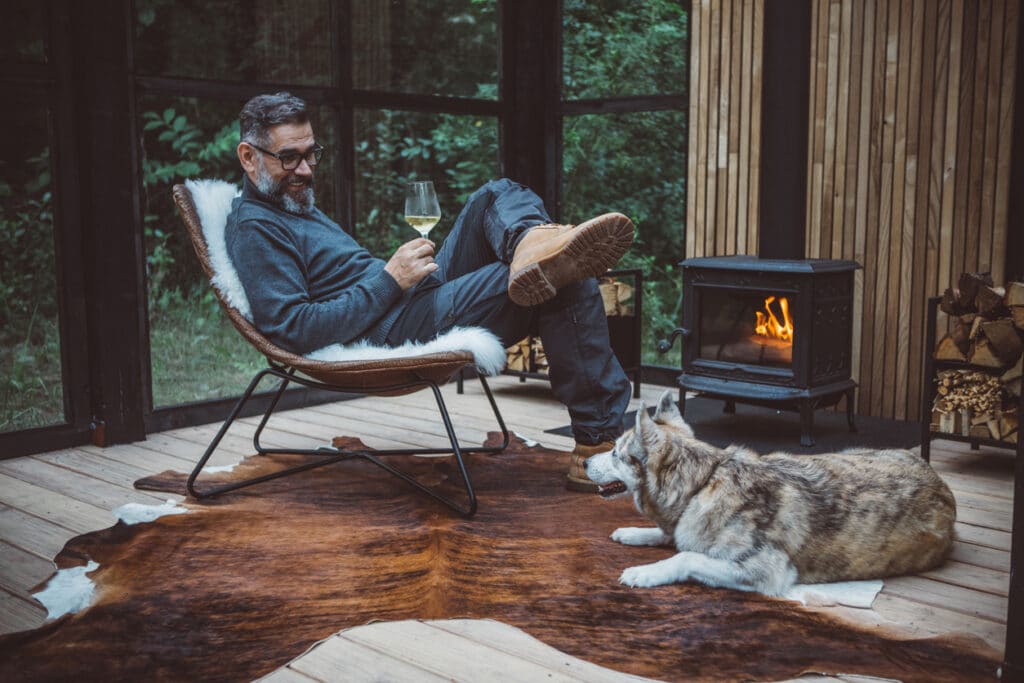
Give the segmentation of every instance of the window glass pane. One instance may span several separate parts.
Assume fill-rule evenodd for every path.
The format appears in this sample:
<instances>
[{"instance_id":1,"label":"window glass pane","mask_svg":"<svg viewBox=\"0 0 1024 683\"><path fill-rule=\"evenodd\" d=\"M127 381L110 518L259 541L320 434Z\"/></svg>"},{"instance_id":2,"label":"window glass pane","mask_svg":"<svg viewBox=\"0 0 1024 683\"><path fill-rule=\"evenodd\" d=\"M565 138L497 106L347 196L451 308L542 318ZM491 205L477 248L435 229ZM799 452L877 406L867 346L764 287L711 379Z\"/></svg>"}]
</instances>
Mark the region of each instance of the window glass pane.
<instances>
[{"instance_id":1,"label":"window glass pane","mask_svg":"<svg viewBox=\"0 0 1024 683\"><path fill-rule=\"evenodd\" d=\"M268 0L188 0L181 2L166 0L135 0L136 22L135 55L137 72L149 75L321 85L331 84L332 78L331 39L332 14L328 0L295 0L285 3Z\"/></svg>"},{"instance_id":2,"label":"window glass pane","mask_svg":"<svg viewBox=\"0 0 1024 683\"><path fill-rule=\"evenodd\" d=\"M438 244L450 230L457 215L472 192L499 173L497 120L493 117L384 111L357 111L356 116L356 236L365 247L379 257L388 258L398 246L416 237L417 233L404 220L405 184L412 180L432 180L437 191L442 214L441 220L429 235Z\"/></svg>"},{"instance_id":3,"label":"window glass pane","mask_svg":"<svg viewBox=\"0 0 1024 683\"><path fill-rule=\"evenodd\" d=\"M143 132L144 223L153 404L163 406L240 394L256 371L266 365L261 355L237 333L219 306L194 253L190 241L173 202L170 188L188 178L218 178L241 184L242 174L235 150L238 143L237 115L244 102L229 104L186 98L142 97L139 102L140 122ZM316 175L317 205L333 214L334 198L332 179L334 141L333 128L319 122L331 118L315 109L311 110L318 141L327 148Z\"/></svg>"},{"instance_id":4,"label":"window glass pane","mask_svg":"<svg viewBox=\"0 0 1024 683\"><path fill-rule=\"evenodd\" d=\"M590 115L565 118L563 124L563 220L574 224L604 211L619 211L633 218L637 228L637 237L632 248L618 265L623 268L641 268L645 278L643 309L643 363L664 365L666 360L655 351L655 341L678 325L681 284L676 264L682 259L684 244L686 149L686 121L684 112L667 111L612 115Z\"/></svg>"},{"instance_id":5,"label":"window glass pane","mask_svg":"<svg viewBox=\"0 0 1024 683\"><path fill-rule=\"evenodd\" d=\"M54 241L53 187L48 126L49 113L45 106L21 101L17 97L4 108L4 129L17 132L0 139L0 259L0 431L10 431L64 423L62 373Z\"/></svg>"},{"instance_id":6,"label":"window glass pane","mask_svg":"<svg viewBox=\"0 0 1024 683\"><path fill-rule=\"evenodd\" d=\"M688 16L684 8L685 0L652 0L641 2L630 0L563 0L563 70L565 99L590 98L659 94L683 94L685 85L688 32Z\"/></svg>"},{"instance_id":7,"label":"window glass pane","mask_svg":"<svg viewBox=\"0 0 1024 683\"><path fill-rule=\"evenodd\" d=\"M47 61L46 53L47 21L47 3L42 3L37 0L5 0L0 6L0 62L17 62L42 63Z\"/></svg>"},{"instance_id":8,"label":"window glass pane","mask_svg":"<svg viewBox=\"0 0 1024 683\"><path fill-rule=\"evenodd\" d=\"M497 99L498 36L496 0L463 0L404 2L385 0L352 0L353 82L355 88L395 92Z\"/></svg>"}]
</instances>

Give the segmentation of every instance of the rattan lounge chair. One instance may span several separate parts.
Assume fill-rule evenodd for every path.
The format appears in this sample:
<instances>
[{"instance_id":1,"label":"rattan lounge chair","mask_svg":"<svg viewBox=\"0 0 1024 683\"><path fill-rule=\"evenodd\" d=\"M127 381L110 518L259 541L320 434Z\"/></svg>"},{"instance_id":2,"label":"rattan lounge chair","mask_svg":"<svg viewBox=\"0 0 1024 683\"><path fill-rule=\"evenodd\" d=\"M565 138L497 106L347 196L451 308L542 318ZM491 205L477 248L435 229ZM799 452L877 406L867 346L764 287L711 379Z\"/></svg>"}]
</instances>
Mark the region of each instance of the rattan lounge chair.
<instances>
[{"instance_id":1,"label":"rattan lounge chair","mask_svg":"<svg viewBox=\"0 0 1024 683\"><path fill-rule=\"evenodd\" d=\"M173 186L173 197L178 206L201 265L214 284L213 288L227 316L244 338L266 357L269 366L256 374L189 476L187 486L189 493L198 500L273 479L354 458L362 458L398 477L417 489L467 517L476 513L477 501L463 457L466 453L501 452L509 442L509 434L484 376L480 373L479 378L503 436L502 446L465 448L460 445L439 387L476 359L471 351L458 350L367 360L322 361L296 355L278 347L265 338L225 295L218 286L206 234L190 187L181 184ZM401 395L428 388L432 390L451 448L372 450L343 450L329 445L314 449L295 449L267 448L260 443L260 436L285 390L293 382L313 388L348 394ZM258 454L298 454L309 457L311 461L266 475L224 485L200 488L197 479L223 437L266 375L278 378L280 383L254 434L253 443ZM439 455L450 454L454 459L465 489L466 502L458 502L419 481L386 461L392 455Z\"/></svg>"}]
</instances>

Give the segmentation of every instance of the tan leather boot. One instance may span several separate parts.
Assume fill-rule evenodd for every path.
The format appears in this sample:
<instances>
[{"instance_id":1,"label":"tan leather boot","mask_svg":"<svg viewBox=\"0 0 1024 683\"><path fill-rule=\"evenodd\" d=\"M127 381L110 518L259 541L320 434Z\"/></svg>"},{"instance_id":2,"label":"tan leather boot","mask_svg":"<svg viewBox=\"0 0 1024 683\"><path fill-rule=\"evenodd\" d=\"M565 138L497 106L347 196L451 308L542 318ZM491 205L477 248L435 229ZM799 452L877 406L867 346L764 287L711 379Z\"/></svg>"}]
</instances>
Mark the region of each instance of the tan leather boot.
<instances>
[{"instance_id":1,"label":"tan leather boot","mask_svg":"<svg viewBox=\"0 0 1024 683\"><path fill-rule=\"evenodd\" d=\"M573 491L584 492L598 492L598 486L587 477L585 466L586 459L594 455L612 450L615 446L614 441L609 441L596 445L583 445L577 443L572 454L566 481L566 488Z\"/></svg>"},{"instance_id":2,"label":"tan leather boot","mask_svg":"<svg viewBox=\"0 0 1024 683\"><path fill-rule=\"evenodd\" d=\"M541 225L531 228L519 242L511 263L508 293L511 300L521 306L534 306L552 298L561 287L586 278L600 275L613 266L631 245L634 235L634 226L629 218L619 213L610 213L599 216L577 226L565 225Z\"/></svg>"}]
</instances>

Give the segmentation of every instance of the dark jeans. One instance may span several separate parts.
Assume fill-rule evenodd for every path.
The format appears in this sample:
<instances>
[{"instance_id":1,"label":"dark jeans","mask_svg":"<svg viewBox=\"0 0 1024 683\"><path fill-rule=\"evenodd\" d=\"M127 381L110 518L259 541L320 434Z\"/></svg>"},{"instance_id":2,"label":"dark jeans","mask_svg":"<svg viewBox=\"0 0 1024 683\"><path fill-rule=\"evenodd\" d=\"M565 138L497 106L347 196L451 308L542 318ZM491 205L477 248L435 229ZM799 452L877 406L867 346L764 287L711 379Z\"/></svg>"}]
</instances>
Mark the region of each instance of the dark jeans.
<instances>
[{"instance_id":1,"label":"dark jeans","mask_svg":"<svg viewBox=\"0 0 1024 683\"><path fill-rule=\"evenodd\" d=\"M388 342L395 345L409 340L426 341L456 326L483 326L496 334L507 348L535 330L539 333L549 364L549 377L555 395L568 409L576 442L592 446L621 435L623 414L630 399L630 383L611 350L604 308L596 280L591 278L562 288L553 299L535 307L519 307L508 298L509 264L520 237L531 226L551 222L540 198L528 188L506 179L489 182L471 195L435 258L440 269L415 287L411 295L403 300L404 309L388 334Z\"/></svg>"}]
</instances>

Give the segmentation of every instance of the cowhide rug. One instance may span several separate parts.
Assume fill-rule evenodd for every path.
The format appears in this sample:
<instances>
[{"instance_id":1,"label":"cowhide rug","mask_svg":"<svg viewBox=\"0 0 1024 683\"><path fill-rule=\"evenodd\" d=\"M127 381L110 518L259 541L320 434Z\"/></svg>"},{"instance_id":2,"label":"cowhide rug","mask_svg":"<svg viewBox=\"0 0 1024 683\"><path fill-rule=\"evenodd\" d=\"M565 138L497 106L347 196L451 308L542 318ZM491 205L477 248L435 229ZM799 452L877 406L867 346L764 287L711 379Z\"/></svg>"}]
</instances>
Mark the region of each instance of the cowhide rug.
<instances>
[{"instance_id":1,"label":"cowhide rug","mask_svg":"<svg viewBox=\"0 0 1024 683\"><path fill-rule=\"evenodd\" d=\"M464 520L364 461L345 462L224 495L210 502L189 503L193 513L167 516L146 524L116 526L71 540L57 558L59 568L95 563L96 598L90 608L29 631L0 638L0 681L117 680L249 681L282 666L316 642L342 629L376 620L491 618L511 624L564 652L612 669L664 680L773 680L813 672L865 674L917 682L993 680L999 654L973 638L903 639L841 623L791 602L693 584L631 590L616 581L623 567L666 557L667 549L623 547L607 538L613 528L644 523L627 500L603 501L596 496L566 493L562 484L569 454L516 444L499 456L470 456L468 466L481 503L474 519ZM250 458L225 480L292 461L295 456ZM400 465L443 480L447 464L437 460L403 458ZM168 473L136 483L141 488L183 491L183 474Z\"/></svg>"}]
</instances>

